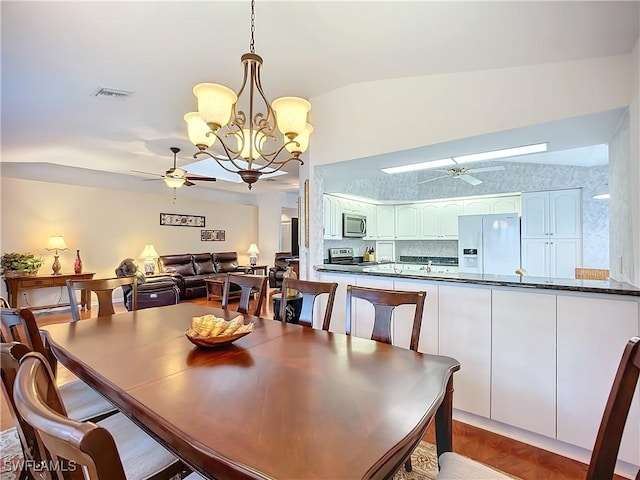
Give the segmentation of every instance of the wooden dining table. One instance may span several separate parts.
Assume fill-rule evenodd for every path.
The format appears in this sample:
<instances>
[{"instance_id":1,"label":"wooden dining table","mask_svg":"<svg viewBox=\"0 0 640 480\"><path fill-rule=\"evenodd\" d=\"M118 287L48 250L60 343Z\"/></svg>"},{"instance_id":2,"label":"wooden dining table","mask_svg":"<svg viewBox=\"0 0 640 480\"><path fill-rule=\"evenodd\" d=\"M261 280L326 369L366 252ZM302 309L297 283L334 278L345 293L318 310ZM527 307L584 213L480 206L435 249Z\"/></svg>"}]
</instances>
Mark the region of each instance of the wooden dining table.
<instances>
[{"instance_id":1,"label":"wooden dining table","mask_svg":"<svg viewBox=\"0 0 640 480\"><path fill-rule=\"evenodd\" d=\"M230 320L239 313L195 304L185 303L43 327L49 346L62 364L113 402L120 410L204 477L219 479L390 479L420 442L434 417L438 453L451 450L453 374L460 364L450 357L423 354L366 339L245 315L244 323L255 322L255 330L226 347L209 349L195 347L184 334L195 316L210 314Z\"/></svg>"}]
</instances>

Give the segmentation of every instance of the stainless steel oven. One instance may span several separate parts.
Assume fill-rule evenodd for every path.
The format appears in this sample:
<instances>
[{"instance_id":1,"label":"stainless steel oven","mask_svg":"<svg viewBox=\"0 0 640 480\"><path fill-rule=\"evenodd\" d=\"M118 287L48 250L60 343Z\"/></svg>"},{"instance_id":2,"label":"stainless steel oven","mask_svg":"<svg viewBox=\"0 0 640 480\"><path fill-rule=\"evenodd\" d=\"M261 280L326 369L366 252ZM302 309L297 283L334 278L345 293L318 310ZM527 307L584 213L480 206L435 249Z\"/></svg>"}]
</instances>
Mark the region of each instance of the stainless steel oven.
<instances>
[{"instance_id":1,"label":"stainless steel oven","mask_svg":"<svg viewBox=\"0 0 640 480\"><path fill-rule=\"evenodd\" d=\"M366 237L366 217L361 215L354 214L348 213L343 213L343 237Z\"/></svg>"}]
</instances>

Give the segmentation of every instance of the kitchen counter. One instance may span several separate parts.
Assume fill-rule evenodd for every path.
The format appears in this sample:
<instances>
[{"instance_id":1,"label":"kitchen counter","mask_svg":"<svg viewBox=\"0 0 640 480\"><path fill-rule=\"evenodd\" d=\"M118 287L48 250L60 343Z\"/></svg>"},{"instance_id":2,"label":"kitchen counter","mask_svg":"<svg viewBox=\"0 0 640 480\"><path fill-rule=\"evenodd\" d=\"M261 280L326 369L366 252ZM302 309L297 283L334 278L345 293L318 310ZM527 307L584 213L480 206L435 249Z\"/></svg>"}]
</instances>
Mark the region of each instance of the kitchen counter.
<instances>
[{"instance_id":1,"label":"kitchen counter","mask_svg":"<svg viewBox=\"0 0 640 480\"><path fill-rule=\"evenodd\" d=\"M380 265L364 266L324 264L313 267L317 271L375 276L394 277L471 284L556 290L636 296L640 297L640 289L630 284L611 280L604 281L538 277L510 275L498 275L463 273L445 272L428 272L424 270L412 270L410 264L396 263L389 263Z\"/></svg>"}]
</instances>

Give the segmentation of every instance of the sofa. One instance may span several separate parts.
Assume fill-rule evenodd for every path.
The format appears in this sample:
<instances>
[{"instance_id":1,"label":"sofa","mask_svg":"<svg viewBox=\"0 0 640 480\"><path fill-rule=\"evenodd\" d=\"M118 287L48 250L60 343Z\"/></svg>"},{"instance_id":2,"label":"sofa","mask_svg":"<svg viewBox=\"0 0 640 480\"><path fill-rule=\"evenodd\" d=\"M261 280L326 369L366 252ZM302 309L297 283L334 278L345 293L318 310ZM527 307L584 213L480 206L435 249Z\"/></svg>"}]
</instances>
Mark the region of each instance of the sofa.
<instances>
[{"instance_id":1,"label":"sofa","mask_svg":"<svg viewBox=\"0 0 640 480\"><path fill-rule=\"evenodd\" d=\"M268 274L269 284L269 288L281 288L282 282L283 277L286 270L290 265L290 261L295 259L296 261L299 257L293 257L291 252L276 252L274 260L274 266L269 268Z\"/></svg>"},{"instance_id":2,"label":"sofa","mask_svg":"<svg viewBox=\"0 0 640 480\"><path fill-rule=\"evenodd\" d=\"M180 302L180 292L173 279L170 275L147 276L139 270L137 262L131 258L127 258L122 261L115 271L117 277L137 276L137 308L139 309L169 305L176 304ZM130 311L132 307L132 292L133 290L131 286L122 286L123 291L124 301L126 309Z\"/></svg>"},{"instance_id":3,"label":"sofa","mask_svg":"<svg viewBox=\"0 0 640 480\"><path fill-rule=\"evenodd\" d=\"M207 296L205 278L214 277L223 277L230 273L246 273L250 272L250 267L239 267L237 252L217 252L215 253L203 253L193 254L189 253L165 255L159 257L158 262L161 275L169 274L173 279L180 292L180 300Z\"/></svg>"}]
</instances>

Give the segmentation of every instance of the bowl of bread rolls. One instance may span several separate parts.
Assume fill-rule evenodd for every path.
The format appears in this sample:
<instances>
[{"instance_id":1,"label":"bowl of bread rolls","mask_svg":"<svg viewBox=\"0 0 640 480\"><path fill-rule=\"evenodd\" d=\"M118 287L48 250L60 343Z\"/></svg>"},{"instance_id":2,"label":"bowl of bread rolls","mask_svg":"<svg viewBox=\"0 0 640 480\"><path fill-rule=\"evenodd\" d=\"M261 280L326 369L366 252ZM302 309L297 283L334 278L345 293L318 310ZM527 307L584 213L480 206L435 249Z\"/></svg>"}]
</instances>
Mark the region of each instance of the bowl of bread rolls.
<instances>
[{"instance_id":1,"label":"bowl of bread rolls","mask_svg":"<svg viewBox=\"0 0 640 480\"><path fill-rule=\"evenodd\" d=\"M228 321L210 314L197 317L193 317L191 326L185 333L186 337L196 346L213 348L228 345L253 331L254 323L244 324L244 317L240 315Z\"/></svg>"}]
</instances>

